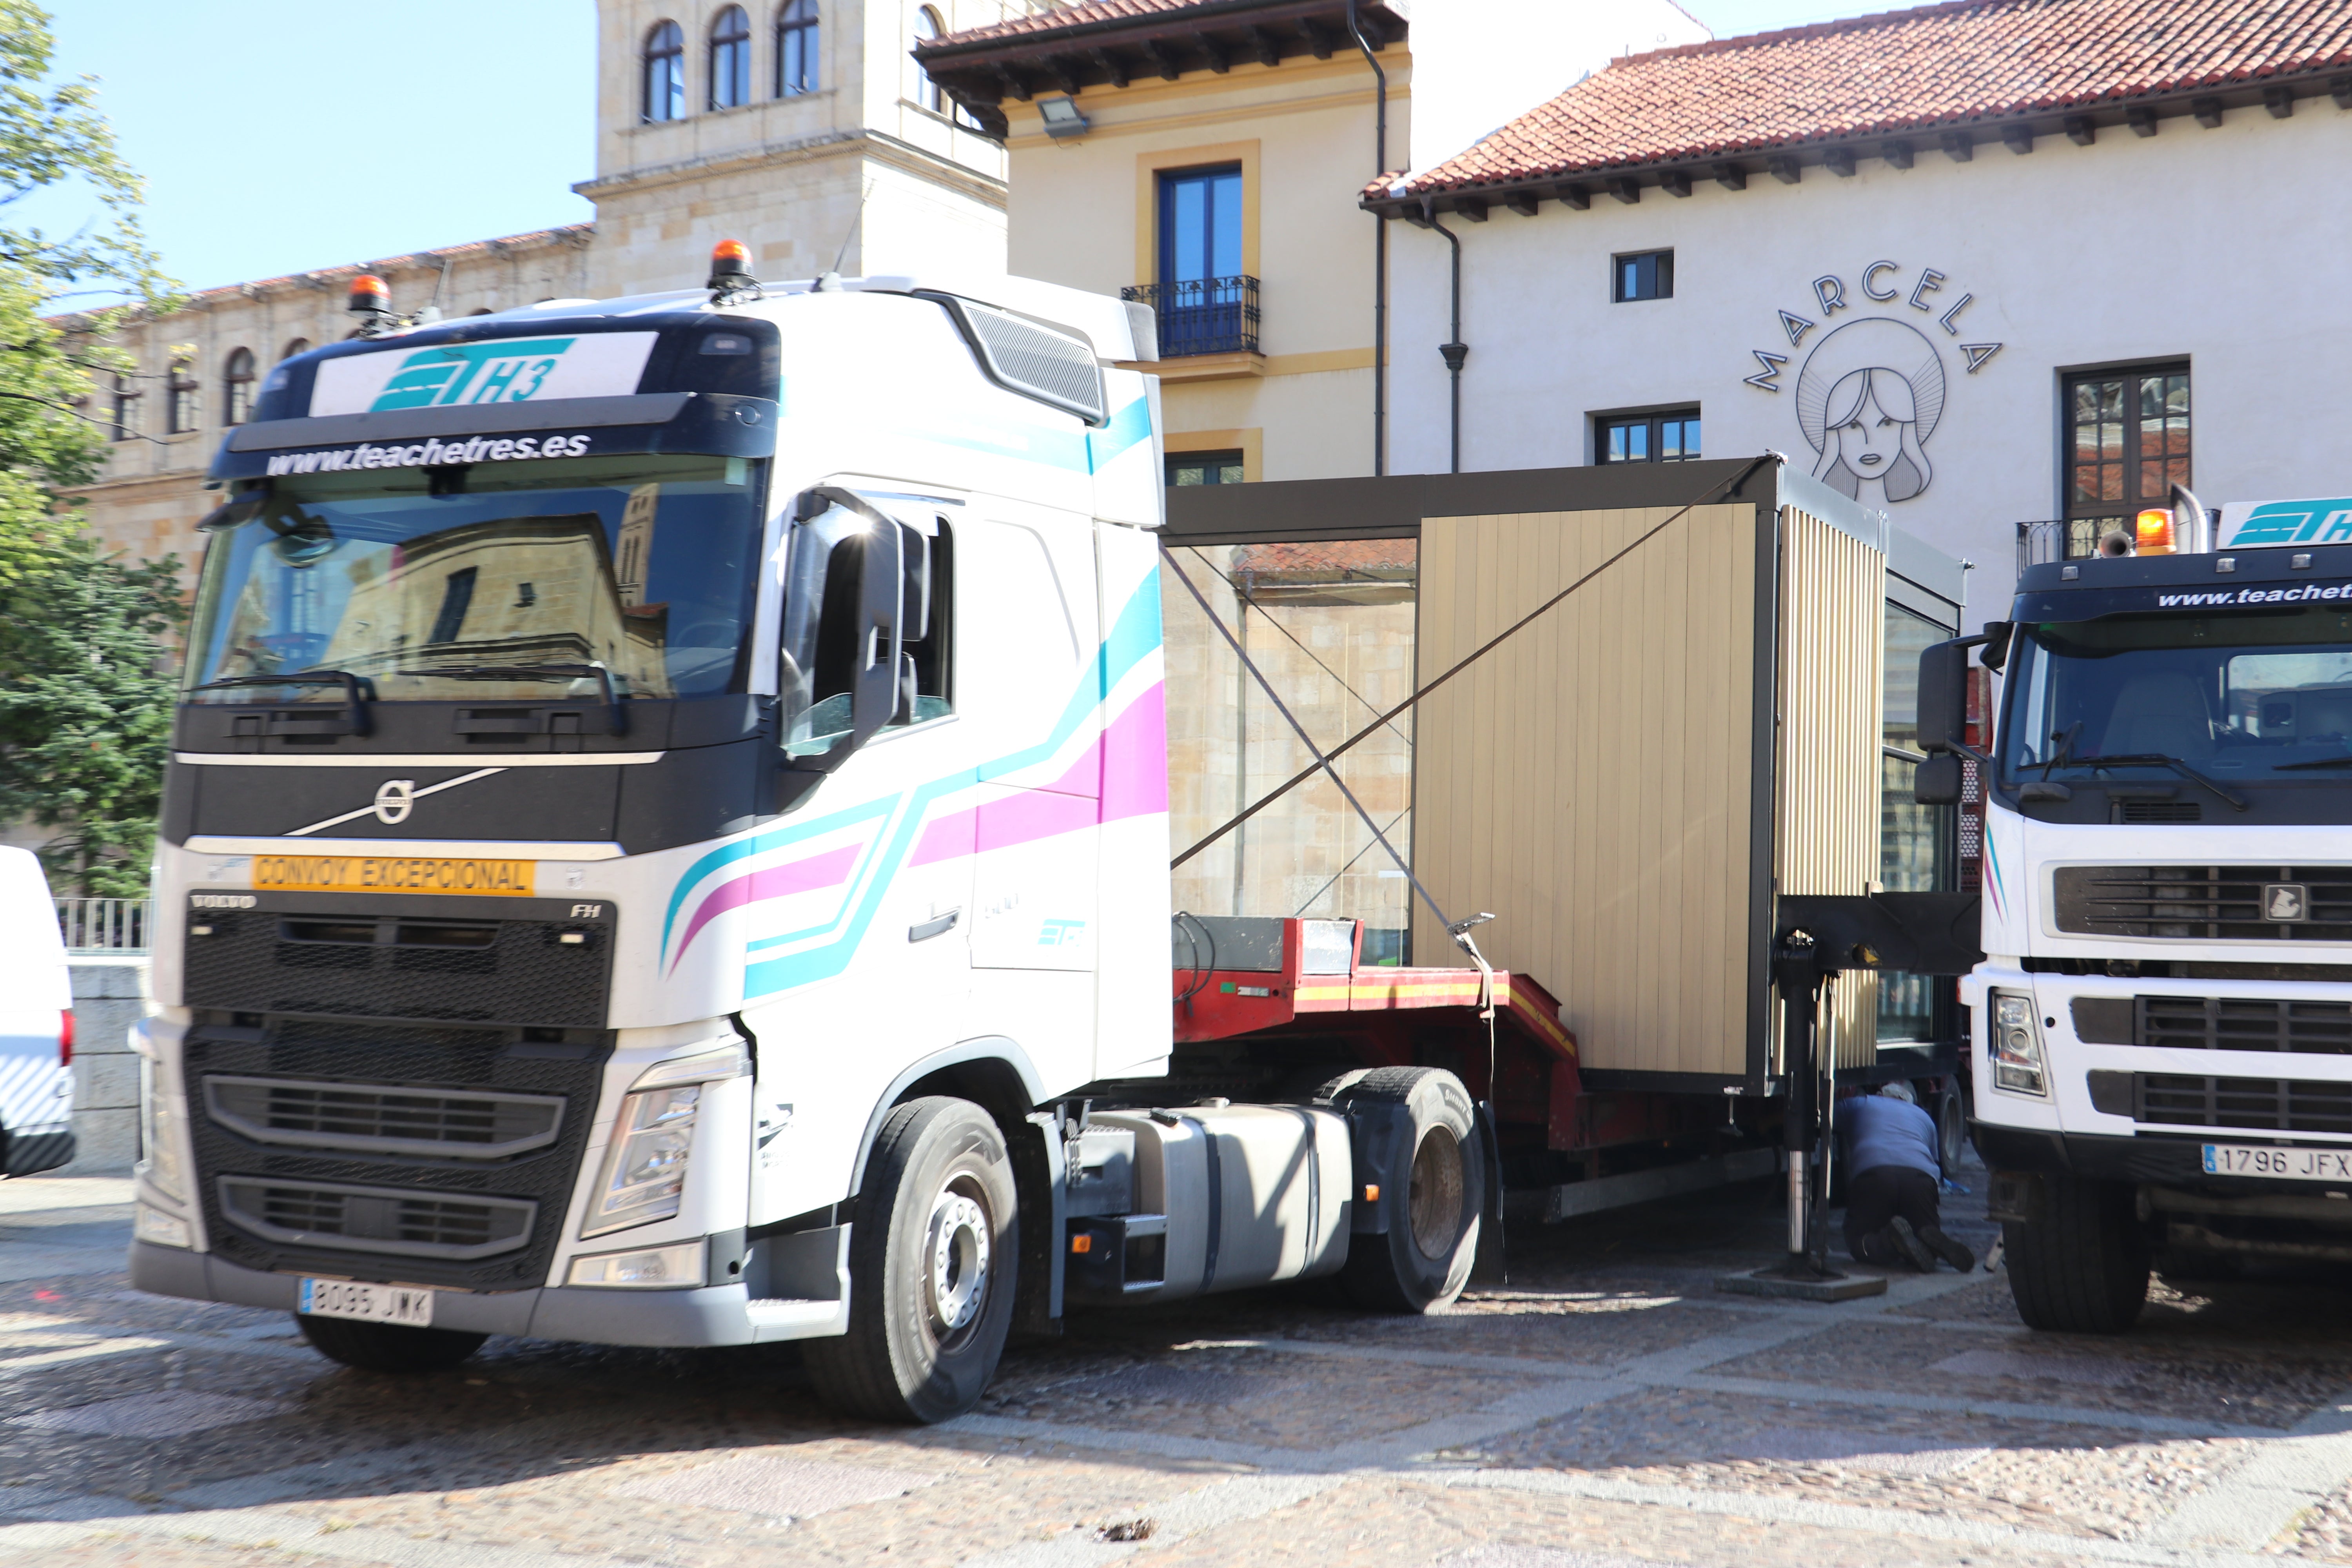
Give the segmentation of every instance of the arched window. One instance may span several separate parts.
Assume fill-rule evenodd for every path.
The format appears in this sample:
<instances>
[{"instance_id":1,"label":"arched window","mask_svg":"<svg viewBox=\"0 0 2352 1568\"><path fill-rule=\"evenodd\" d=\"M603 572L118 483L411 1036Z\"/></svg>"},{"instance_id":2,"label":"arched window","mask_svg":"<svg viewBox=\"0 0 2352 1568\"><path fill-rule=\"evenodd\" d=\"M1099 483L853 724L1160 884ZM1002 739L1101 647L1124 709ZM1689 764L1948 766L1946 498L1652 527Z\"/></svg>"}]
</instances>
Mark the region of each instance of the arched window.
<instances>
[{"instance_id":1,"label":"arched window","mask_svg":"<svg viewBox=\"0 0 2352 1568\"><path fill-rule=\"evenodd\" d=\"M187 359L172 361L166 378L166 422L168 434L188 434L198 429L198 382Z\"/></svg>"},{"instance_id":2,"label":"arched window","mask_svg":"<svg viewBox=\"0 0 2352 1568\"><path fill-rule=\"evenodd\" d=\"M224 423L229 426L242 425L250 419L256 372L256 356L247 349L240 347L233 351L226 360L223 378Z\"/></svg>"},{"instance_id":3,"label":"arched window","mask_svg":"<svg viewBox=\"0 0 2352 1568\"><path fill-rule=\"evenodd\" d=\"M913 26L913 37L918 45L935 39L943 35L944 29L939 14L931 5L923 5L918 9ZM942 95L936 82L918 65L916 68L916 101L919 107L936 112L942 111Z\"/></svg>"},{"instance_id":4,"label":"arched window","mask_svg":"<svg viewBox=\"0 0 2352 1568\"><path fill-rule=\"evenodd\" d=\"M715 110L742 106L751 100L751 31L747 14L741 5L729 5L719 12L712 23L709 46L709 107Z\"/></svg>"},{"instance_id":5,"label":"arched window","mask_svg":"<svg viewBox=\"0 0 2352 1568\"><path fill-rule=\"evenodd\" d=\"M309 352L312 345L307 338L298 337L289 341L281 353L281 360L289 359L301 353Z\"/></svg>"},{"instance_id":6,"label":"arched window","mask_svg":"<svg viewBox=\"0 0 2352 1568\"><path fill-rule=\"evenodd\" d=\"M641 119L647 123L683 120L687 112L682 31L676 23L664 20L648 32L643 58L644 104Z\"/></svg>"},{"instance_id":7,"label":"arched window","mask_svg":"<svg viewBox=\"0 0 2352 1568\"><path fill-rule=\"evenodd\" d=\"M777 72L775 97L786 98L815 92L819 79L818 50L820 35L817 0L787 0L778 14L775 29Z\"/></svg>"}]
</instances>

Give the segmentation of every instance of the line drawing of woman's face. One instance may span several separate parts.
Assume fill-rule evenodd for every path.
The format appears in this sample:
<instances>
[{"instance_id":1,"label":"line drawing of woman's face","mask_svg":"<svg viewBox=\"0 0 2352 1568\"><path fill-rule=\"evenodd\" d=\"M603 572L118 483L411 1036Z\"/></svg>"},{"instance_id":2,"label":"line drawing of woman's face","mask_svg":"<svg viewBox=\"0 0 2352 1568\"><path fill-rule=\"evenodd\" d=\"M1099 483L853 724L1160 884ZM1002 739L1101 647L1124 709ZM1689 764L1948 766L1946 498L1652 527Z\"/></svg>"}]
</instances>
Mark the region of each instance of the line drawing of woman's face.
<instances>
[{"instance_id":1,"label":"line drawing of woman's face","mask_svg":"<svg viewBox=\"0 0 2352 1568\"><path fill-rule=\"evenodd\" d=\"M1907 500L1925 489L1932 474L1917 435L1916 395L1909 380L1892 369L1875 367L1852 371L1836 382L1827 399L1825 440L1816 477L1852 498L1860 499L1864 485L1879 489L1887 502Z\"/></svg>"}]
</instances>

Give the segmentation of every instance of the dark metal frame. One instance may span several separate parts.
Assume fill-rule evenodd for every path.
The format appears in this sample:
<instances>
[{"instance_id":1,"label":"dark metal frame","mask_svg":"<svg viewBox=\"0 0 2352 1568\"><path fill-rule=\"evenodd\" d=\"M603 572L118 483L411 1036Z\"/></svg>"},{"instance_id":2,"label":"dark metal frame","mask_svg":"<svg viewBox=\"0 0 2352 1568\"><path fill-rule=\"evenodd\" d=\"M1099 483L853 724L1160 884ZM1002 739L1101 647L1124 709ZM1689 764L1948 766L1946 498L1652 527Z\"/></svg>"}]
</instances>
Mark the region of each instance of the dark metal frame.
<instances>
[{"instance_id":1,"label":"dark metal frame","mask_svg":"<svg viewBox=\"0 0 2352 1568\"><path fill-rule=\"evenodd\" d=\"M2061 514L2071 524L2121 520L2148 507L2168 505L2164 489L2151 496L2128 495L2116 501L2078 500L2074 493L2076 422L2074 414L2078 387L2120 380L2126 386L2120 464L2127 489L2135 488L2142 462L2141 421L2137 409L2137 383L2150 376L2190 376L2190 474L2182 477L2181 484L2193 484L2193 447L2195 419L2195 392L2189 360L2161 360L2069 372L2063 375L2059 412L2062 493ZM2096 533L2094 530L2087 548L2076 551L2074 535L2079 531L2070 525L2067 556L2096 552Z\"/></svg>"},{"instance_id":2,"label":"dark metal frame","mask_svg":"<svg viewBox=\"0 0 2352 1568\"><path fill-rule=\"evenodd\" d=\"M1668 458L1662 456L1662 426L1667 422L1703 422L1701 406L1696 404L1647 413L1601 414L1593 415L1594 465L1622 467L1637 463L1685 463L1703 460L1703 452ZM1637 425L1645 425L1649 456L1637 458L1612 459L1608 455L1607 434L1613 427Z\"/></svg>"}]
</instances>

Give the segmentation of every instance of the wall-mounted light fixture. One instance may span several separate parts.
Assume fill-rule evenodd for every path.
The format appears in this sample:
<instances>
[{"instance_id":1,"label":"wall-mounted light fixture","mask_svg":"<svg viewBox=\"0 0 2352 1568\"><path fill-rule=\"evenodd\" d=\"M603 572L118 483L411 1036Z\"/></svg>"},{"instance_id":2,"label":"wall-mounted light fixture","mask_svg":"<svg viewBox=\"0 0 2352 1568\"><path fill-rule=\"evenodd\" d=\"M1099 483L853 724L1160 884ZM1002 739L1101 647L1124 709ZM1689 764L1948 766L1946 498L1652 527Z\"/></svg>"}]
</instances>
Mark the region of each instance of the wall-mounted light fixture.
<instances>
[{"instance_id":1,"label":"wall-mounted light fixture","mask_svg":"<svg viewBox=\"0 0 2352 1568\"><path fill-rule=\"evenodd\" d=\"M1041 99L1039 108L1045 129L1049 137L1058 141L1081 137L1089 128L1089 123L1073 99L1067 96Z\"/></svg>"}]
</instances>

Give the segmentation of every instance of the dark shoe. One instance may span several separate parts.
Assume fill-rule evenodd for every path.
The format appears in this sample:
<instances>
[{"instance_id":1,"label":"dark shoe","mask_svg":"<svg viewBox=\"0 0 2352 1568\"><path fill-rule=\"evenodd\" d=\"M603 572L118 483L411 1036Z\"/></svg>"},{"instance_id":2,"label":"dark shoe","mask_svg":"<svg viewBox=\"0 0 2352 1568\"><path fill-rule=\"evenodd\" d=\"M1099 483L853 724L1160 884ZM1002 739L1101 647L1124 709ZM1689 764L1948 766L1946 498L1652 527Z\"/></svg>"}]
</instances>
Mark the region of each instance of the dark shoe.
<instances>
[{"instance_id":1,"label":"dark shoe","mask_svg":"<svg viewBox=\"0 0 2352 1568\"><path fill-rule=\"evenodd\" d=\"M1934 1272L1936 1258L1907 1221L1898 1215L1888 1223L1887 1232L1899 1254L1919 1272Z\"/></svg>"},{"instance_id":2,"label":"dark shoe","mask_svg":"<svg viewBox=\"0 0 2352 1568\"><path fill-rule=\"evenodd\" d=\"M1920 1238L1932 1252L1959 1272L1968 1273L1975 1269L1977 1259L1969 1247L1951 1237L1938 1227L1930 1226L1918 1233Z\"/></svg>"}]
</instances>

